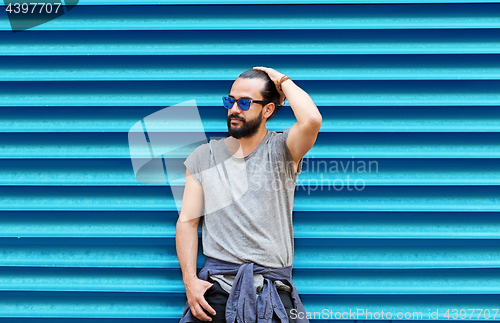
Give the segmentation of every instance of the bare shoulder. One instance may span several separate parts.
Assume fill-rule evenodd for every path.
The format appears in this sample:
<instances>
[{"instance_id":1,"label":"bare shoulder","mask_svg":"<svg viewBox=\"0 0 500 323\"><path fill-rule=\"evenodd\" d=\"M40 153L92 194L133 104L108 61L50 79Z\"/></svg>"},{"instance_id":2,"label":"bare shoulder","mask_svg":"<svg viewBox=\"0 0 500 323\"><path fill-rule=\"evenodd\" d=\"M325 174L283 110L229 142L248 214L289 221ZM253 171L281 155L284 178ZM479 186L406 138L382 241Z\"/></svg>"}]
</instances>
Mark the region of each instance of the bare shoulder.
<instances>
[{"instance_id":1,"label":"bare shoulder","mask_svg":"<svg viewBox=\"0 0 500 323\"><path fill-rule=\"evenodd\" d=\"M183 222L198 218L202 216L203 202L203 189L201 185L196 181L190 173L188 169L186 169L186 182L183 195L182 205L181 212L179 217L179 221Z\"/></svg>"}]
</instances>

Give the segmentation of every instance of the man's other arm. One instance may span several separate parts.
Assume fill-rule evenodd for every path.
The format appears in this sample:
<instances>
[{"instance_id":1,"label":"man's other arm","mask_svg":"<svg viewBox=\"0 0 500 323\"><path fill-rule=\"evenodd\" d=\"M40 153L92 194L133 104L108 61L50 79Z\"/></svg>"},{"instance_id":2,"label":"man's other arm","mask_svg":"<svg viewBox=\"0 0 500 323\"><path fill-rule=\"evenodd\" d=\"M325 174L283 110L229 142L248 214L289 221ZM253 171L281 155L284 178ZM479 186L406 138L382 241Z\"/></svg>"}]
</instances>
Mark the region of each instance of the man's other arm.
<instances>
[{"instance_id":1,"label":"man's other arm","mask_svg":"<svg viewBox=\"0 0 500 323\"><path fill-rule=\"evenodd\" d=\"M203 196L203 190L200 184L191 176L190 172L186 168L186 183L183 198L182 207L176 227L176 248L178 257L182 272L183 280L185 286L187 299L192 313L195 317L203 321L209 321L213 320L203 311L203 308L215 316L215 311L204 298L205 293L213 284L209 282L199 279L196 274L196 269L198 246L198 225L202 214Z\"/></svg>"},{"instance_id":2,"label":"man's other arm","mask_svg":"<svg viewBox=\"0 0 500 323\"><path fill-rule=\"evenodd\" d=\"M281 85L283 91L293 111L297 121L290 129L286 142L287 146L290 151L293 161L296 171L300 160L313 146L317 138L322 122L322 117L317 107L309 95L291 80L285 80Z\"/></svg>"}]
</instances>

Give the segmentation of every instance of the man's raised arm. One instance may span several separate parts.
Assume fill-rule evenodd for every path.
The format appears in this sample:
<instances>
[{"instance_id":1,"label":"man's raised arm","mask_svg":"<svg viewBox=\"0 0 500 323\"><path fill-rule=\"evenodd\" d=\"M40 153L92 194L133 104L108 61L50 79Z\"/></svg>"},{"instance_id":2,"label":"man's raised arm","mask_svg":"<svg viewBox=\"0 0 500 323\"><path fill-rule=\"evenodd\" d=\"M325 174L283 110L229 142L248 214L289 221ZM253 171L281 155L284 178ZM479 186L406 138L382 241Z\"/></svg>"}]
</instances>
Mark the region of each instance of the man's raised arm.
<instances>
[{"instance_id":1,"label":"man's raised arm","mask_svg":"<svg viewBox=\"0 0 500 323\"><path fill-rule=\"evenodd\" d=\"M286 142L287 146L290 151L294 164L294 168L297 169L298 163L303 156L312 148L317 138L322 122L322 117L314 102L308 94L294 83L291 79L287 79L280 84L281 89L277 89L281 96L280 103L283 103L285 95L293 111L297 121L290 129ZM261 67L253 67L267 73L276 86L285 75L271 68Z\"/></svg>"}]
</instances>

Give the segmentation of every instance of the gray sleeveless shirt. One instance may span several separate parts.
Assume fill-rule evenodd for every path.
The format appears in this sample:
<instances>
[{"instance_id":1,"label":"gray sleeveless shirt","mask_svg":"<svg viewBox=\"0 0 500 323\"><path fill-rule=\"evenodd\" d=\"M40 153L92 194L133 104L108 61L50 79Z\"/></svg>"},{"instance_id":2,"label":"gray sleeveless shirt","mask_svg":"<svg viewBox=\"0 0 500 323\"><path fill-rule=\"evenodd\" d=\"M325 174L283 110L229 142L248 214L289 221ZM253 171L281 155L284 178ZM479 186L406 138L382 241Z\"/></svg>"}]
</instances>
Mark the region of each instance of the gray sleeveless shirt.
<instances>
[{"instance_id":1,"label":"gray sleeveless shirt","mask_svg":"<svg viewBox=\"0 0 500 323\"><path fill-rule=\"evenodd\" d=\"M213 140L196 148L183 163L197 182L203 187L204 203L202 229L202 246L204 255L218 259L239 264L252 262L271 269L292 265L294 248L293 236L292 213L296 180L301 170L303 159L299 161L298 172L294 169L291 155L286 144L289 129L281 133L269 130L261 143L248 156L236 157L230 153L222 139ZM219 282L224 289L229 292L234 277L223 275L211 276L211 278ZM257 293L262 285L262 276L254 275Z\"/></svg>"}]
</instances>

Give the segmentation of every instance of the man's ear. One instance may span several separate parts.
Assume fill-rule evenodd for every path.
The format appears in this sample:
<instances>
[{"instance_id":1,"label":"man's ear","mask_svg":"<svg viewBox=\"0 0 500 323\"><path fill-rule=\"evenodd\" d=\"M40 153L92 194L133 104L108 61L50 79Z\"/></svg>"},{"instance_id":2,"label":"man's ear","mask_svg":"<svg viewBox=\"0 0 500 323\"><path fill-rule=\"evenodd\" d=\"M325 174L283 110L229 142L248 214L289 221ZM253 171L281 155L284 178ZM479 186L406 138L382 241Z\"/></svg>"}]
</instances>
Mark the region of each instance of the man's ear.
<instances>
[{"instance_id":1,"label":"man's ear","mask_svg":"<svg viewBox=\"0 0 500 323\"><path fill-rule=\"evenodd\" d=\"M273 114L275 107L274 103L273 102L269 102L264 108L266 109L263 115L267 119Z\"/></svg>"}]
</instances>

